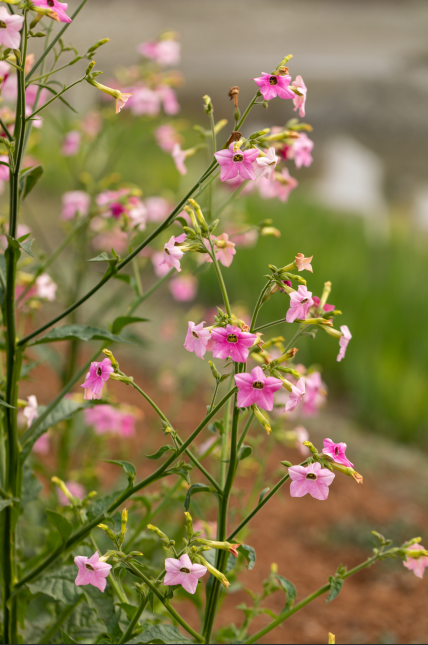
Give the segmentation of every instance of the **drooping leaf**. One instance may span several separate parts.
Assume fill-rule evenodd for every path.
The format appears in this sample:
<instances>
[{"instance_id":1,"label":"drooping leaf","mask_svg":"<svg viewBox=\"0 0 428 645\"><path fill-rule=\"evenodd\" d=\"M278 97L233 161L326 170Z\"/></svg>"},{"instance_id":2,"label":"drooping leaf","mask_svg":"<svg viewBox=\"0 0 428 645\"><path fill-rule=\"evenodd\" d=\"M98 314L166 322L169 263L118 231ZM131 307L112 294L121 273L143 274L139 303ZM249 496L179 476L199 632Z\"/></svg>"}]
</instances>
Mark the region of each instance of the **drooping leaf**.
<instances>
[{"instance_id":1,"label":"drooping leaf","mask_svg":"<svg viewBox=\"0 0 428 645\"><path fill-rule=\"evenodd\" d=\"M164 445L155 453L151 455L145 455L147 458L152 460L156 460L163 456L166 452L171 451L176 451L175 447L171 445Z\"/></svg>"},{"instance_id":2,"label":"drooping leaf","mask_svg":"<svg viewBox=\"0 0 428 645\"><path fill-rule=\"evenodd\" d=\"M267 487L266 488L262 490L259 496L258 504L260 504L264 498L266 494L271 490L269 489L271 488Z\"/></svg>"},{"instance_id":3,"label":"drooping leaf","mask_svg":"<svg viewBox=\"0 0 428 645\"><path fill-rule=\"evenodd\" d=\"M51 525L55 527L59 533L63 543L65 544L73 531L73 527L69 520L59 513L50 509L46 509L46 513L49 521Z\"/></svg>"},{"instance_id":4,"label":"drooping leaf","mask_svg":"<svg viewBox=\"0 0 428 645\"><path fill-rule=\"evenodd\" d=\"M31 250L32 245L34 241L34 238L29 238L19 243L19 245L26 253L32 257L34 257L34 255Z\"/></svg>"},{"instance_id":5,"label":"drooping leaf","mask_svg":"<svg viewBox=\"0 0 428 645\"><path fill-rule=\"evenodd\" d=\"M179 467L175 467L168 470L163 473L163 477L176 474L182 477L186 483L190 484L189 470L188 469L181 466L177 466Z\"/></svg>"},{"instance_id":6,"label":"drooping leaf","mask_svg":"<svg viewBox=\"0 0 428 645\"><path fill-rule=\"evenodd\" d=\"M208 492L214 494L219 500L219 495L215 488L201 483L196 483L191 485L186 494L184 505L186 511L189 511L191 498L195 494L201 492Z\"/></svg>"},{"instance_id":7,"label":"drooping leaf","mask_svg":"<svg viewBox=\"0 0 428 645\"><path fill-rule=\"evenodd\" d=\"M253 547L252 547L248 545L242 544L238 547L237 551L243 555L246 559L248 563L247 566L248 570L252 570L255 564L256 560L256 553Z\"/></svg>"},{"instance_id":8,"label":"drooping leaf","mask_svg":"<svg viewBox=\"0 0 428 645\"><path fill-rule=\"evenodd\" d=\"M21 195L22 201L29 194L39 180L43 173L43 168L41 165L37 165L22 171L19 181L19 188Z\"/></svg>"},{"instance_id":9,"label":"drooping leaf","mask_svg":"<svg viewBox=\"0 0 428 645\"><path fill-rule=\"evenodd\" d=\"M77 587L74 582L77 575L77 568L74 564L69 566L60 566L50 570L34 581L26 584L33 594L42 593L49 596L65 605L71 605L75 603L80 595L84 592L82 587Z\"/></svg>"},{"instance_id":10,"label":"drooping leaf","mask_svg":"<svg viewBox=\"0 0 428 645\"><path fill-rule=\"evenodd\" d=\"M104 460L106 463L110 463L122 467L128 477L128 482L131 487L136 477L136 469L134 465L129 462L120 460Z\"/></svg>"},{"instance_id":11,"label":"drooping leaf","mask_svg":"<svg viewBox=\"0 0 428 645\"><path fill-rule=\"evenodd\" d=\"M6 507L10 505L14 502L19 502L19 499L14 497L9 499L4 499L0 500L0 512L4 510Z\"/></svg>"},{"instance_id":12,"label":"drooping leaf","mask_svg":"<svg viewBox=\"0 0 428 645\"><path fill-rule=\"evenodd\" d=\"M112 325L111 330L113 334L119 334L124 327L131 324L139 322L146 322L149 320L146 318L135 317L129 316L122 316L115 319Z\"/></svg>"},{"instance_id":13,"label":"drooping leaf","mask_svg":"<svg viewBox=\"0 0 428 645\"><path fill-rule=\"evenodd\" d=\"M65 340L71 340L76 339L84 341L97 340L107 340L120 343L126 343L130 342L123 338L108 331L95 327L75 324L77 325L67 325L60 327L53 328L47 335L40 338L30 345L38 345L43 343L47 343Z\"/></svg>"},{"instance_id":14,"label":"drooping leaf","mask_svg":"<svg viewBox=\"0 0 428 645\"><path fill-rule=\"evenodd\" d=\"M239 460L241 461L245 459L250 456L251 456L253 449L252 451L252 447L248 446L242 446L240 449L238 457Z\"/></svg>"},{"instance_id":15,"label":"drooping leaf","mask_svg":"<svg viewBox=\"0 0 428 645\"><path fill-rule=\"evenodd\" d=\"M102 252L102 253L95 257L88 260L88 262L97 262L110 261L110 259L107 253L106 252Z\"/></svg>"},{"instance_id":16,"label":"drooping leaf","mask_svg":"<svg viewBox=\"0 0 428 645\"><path fill-rule=\"evenodd\" d=\"M140 643L143 644L151 643L172 644L182 644L194 642L181 634L175 626L164 624L150 626L127 643L134 644Z\"/></svg>"},{"instance_id":17,"label":"drooping leaf","mask_svg":"<svg viewBox=\"0 0 428 645\"><path fill-rule=\"evenodd\" d=\"M291 608L297 596L297 592L296 588L289 580L282 576L276 573L276 578L277 578L286 594L286 603L283 611L286 611Z\"/></svg>"},{"instance_id":18,"label":"drooping leaf","mask_svg":"<svg viewBox=\"0 0 428 645\"><path fill-rule=\"evenodd\" d=\"M78 642L73 639L61 628L61 631L62 643L66 645L78 645Z\"/></svg>"},{"instance_id":19,"label":"drooping leaf","mask_svg":"<svg viewBox=\"0 0 428 645\"><path fill-rule=\"evenodd\" d=\"M328 596L326 600L326 604L327 604L336 598L341 589L343 585L344 580L341 578L334 576L330 576L329 578L330 586L330 590Z\"/></svg>"},{"instance_id":20,"label":"drooping leaf","mask_svg":"<svg viewBox=\"0 0 428 645\"><path fill-rule=\"evenodd\" d=\"M39 480L35 476L31 468L26 464L24 464L23 469L23 479L21 497L21 507L28 503L36 499L41 491L43 487Z\"/></svg>"}]
</instances>

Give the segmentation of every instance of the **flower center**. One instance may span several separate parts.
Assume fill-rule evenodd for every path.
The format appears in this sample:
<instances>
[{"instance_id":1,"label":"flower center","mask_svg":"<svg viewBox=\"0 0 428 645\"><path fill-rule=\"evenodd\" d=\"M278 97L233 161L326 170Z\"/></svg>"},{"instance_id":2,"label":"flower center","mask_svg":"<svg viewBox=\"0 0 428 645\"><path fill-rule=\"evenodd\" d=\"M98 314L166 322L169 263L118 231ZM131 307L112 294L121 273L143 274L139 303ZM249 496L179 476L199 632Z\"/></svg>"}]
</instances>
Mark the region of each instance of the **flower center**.
<instances>
[{"instance_id":1,"label":"flower center","mask_svg":"<svg viewBox=\"0 0 428 645\"><path fill-rule=\"evenodd\" d=\"M184 567L180 569L180 573L181 572L188 574L190 573L190 570L187 568Z\"/></svg>"},{"instance_id":2,"label":"flower center","mask_svg":"<svg viewBox=\"0 0 428 645\"><path fill-rule=\"evenodd\" d=\"M254 382L252 387L256 389L262 390L264 387L264 383L260 381L256 381Z\"/></svg>"},{"instance_id":3,"label":"flower center","mask_svg":"<svg viewBox=\"0 0 428 645\"><path fill-rule=\"evenodd\" d=\"M47 0L47 5L50 7L54 7L55 3L54 4L54 0Z\"/></svg>"},{"instance_id":4,"label":"flower center","mask_svg":"<svg viewBox=\"0 0 428 645\"><path fill-rule=\"evenodd\" d=\"M196 338L198 339L199 338L198 334L194 331L192 331L192 335Z\"/></svg>"},{"instance_id":5,"label":"flower center","mask_svg":"<svg viewBox=\"0 0 428 645\"><path fill-rule=\"evenodd\" d=\"M0 28L6 29L5 28L7 27L5 22L1 20L0 23Z\"/></svg>"},{"instance_id":6,"label":"flower center","mask_svg":"<svg viewBox=\"0 0 428 645\"><path fill-rule=\"evenodd\" d=\"M301 303L302 304L304 304L308 302L308 298L306 298L302 300Z\"/></svg>"},{"instance_id":7,"label":"flower center","mask_svg":"<svg viewBox=\"0 0 428 645\"><path fill-rule=\"evenodd\" d=\"M235 155L234 153L233 160L235 162L242 162L244 158L243 154L241 153L236 153Z\"/></svg>"},{"instance_id":8,"label":"flower center","mask_svg":"<svg viewBox=\"0 0 428 645\"><path fill-rule=\"evenodd\" d=\"M338 447L335 447L334 452L335 456L338 456L339 455L339 451Z\"/></svg>"},{"instance_id":9,"label":"flower center","mask_svg":"<svg viewBox=\"0 0 428 645\"><path fill-rule=\"evenodd\" d=\"M277 85L278 83L278 77L274 75L269 77L269 84L272 85Z\"/></svg>"},{"instance_id":10,"label":"flower center","mask_svg":"<svg viewBox=\"0 0 428 645\"><path fill-rule=\"evenodd\" d=\"M170 256L170 252L165 246L164 251L168 256Z\"/></svg>"},{"instance_id":11,"label":"flower center","mask_svg":"<svg viewBox=\"0 0 428 645\"><path fill-rule=\"evenodd\" d=\"M316 480L317 478L316 474L312 473L308 473L306 476L306 479Z\"/></svg>"},{"instance_id":12,"label":"flower center","mask_svg":"<svg viewBox=\"0 0 428 645\"><path fill-rule=\"evenodd\" d=\"M103 376L102 375L102 369L99 365L96 370L96 375L99 377Z\"/></svg>"},{"instance_id":13,"label":"flower center","mask_svg":"<svg viewBox=\"0 0 428 645\"><path fill-rule=\"evenodd\" d=\"M94 571L94 568L89 564L87 563L83 566L85 566L85 568L91 571Z\"/></svg>"},{"instance_id":14,"label":"flower center","mask_svg":"<svg viewBox=\"0 0 428 645\"><path fill-rule=\"evenodd\" d=\"M235 334L229 334L227 337L227 341L233 343L237 343L238 341L237 335Z\"/></svg>"}]
</instances>

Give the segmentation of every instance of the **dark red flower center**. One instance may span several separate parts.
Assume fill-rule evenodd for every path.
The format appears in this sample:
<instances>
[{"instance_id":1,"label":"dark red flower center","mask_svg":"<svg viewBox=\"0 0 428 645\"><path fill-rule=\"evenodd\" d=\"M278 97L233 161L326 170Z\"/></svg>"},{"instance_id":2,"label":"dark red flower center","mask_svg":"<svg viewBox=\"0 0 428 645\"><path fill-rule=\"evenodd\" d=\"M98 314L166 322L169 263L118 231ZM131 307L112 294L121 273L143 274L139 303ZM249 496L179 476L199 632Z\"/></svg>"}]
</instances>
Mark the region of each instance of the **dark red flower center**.
<instances>
[{"instance_id":1,"label":"dark red flower center","mask_svg":"<svg viewBox=\"0 0 428 645\"><path fill-rule=\"evenodd\" d=\"M227 341L232 343L236 343L238 342L238 338L236 334L229 334L227 337Z\"/></svg>"},{"instance_id":2,"label":"dark red flower center","mask_svg":"<svg viewBox=\"0 0 428 645\"><path fill-rule=\"evenodd\" d=\"M5 22L1 20L0 23L0 28L6 28L7 26Z\"/></svg>"},{"instance_id":3,"label":"dark red flower center","mask_svg":"<svg viewBox=\"0 0 428 645\"><path fill-rule=\"evenodd\" d=\"M306 298L302 300L301 303L302 304L304 304L308 302L308 298Z\"/></svg>"},{"instance_id":4,"label":"dark red flower center","mask_svg":"<svg viewBox=\"0 0 428 645\"><path fill-rule=\"evenodd\" d=\"M192 331L192 335L196 338L198 339L199 337L197 333L198 332Z\"/></svg>"},{"instance_id":5,"label":"dark red flower center","mask_svg":"<svg viewBox=\"0 0 428 645\"><path fill-rule=\"evenodd\" d=\"M83 566L85 566L85 568L91 571L94 571L94 568L89 564L87 563Z\"/></svg>"},{"instance_id":6,"label":"dark red flower center","mask_svg":"<svg viewBox=\"0 0 428 645\"><path fill-rule=\"evenodd\" d=\"M54 0L47 0L47 5L50 7L54 7L55 5Z\"/></svg>"},{"instance_id":7,"label":"dark red flower center","mask_svg":"<svg viewBox=\"0 0 428 645\"><path fill-rule=\"evenodd\" d=\"M117 218L121 216L123 212L127 211L126 210L122 203L116 202L118 203L113 203L110 208L111 208L111 212L113 216Z\"/></svg>"},{"instance_id":8,"label":"dark red flower center","mask_svg":"<svg viewBox=\"0 0 428 645\"><path fill-rule=\"evenodd\" d=\"M235 162L242 162L244 158L244 155L241 153L236 153L235 155L234 153L233 160Z\"/></svg>"},{"instance_id":9,"label":"dark red flower center","mask_svg":"<svg viewBox=\"0 0 428 645\"><path fill-rule=\"evenodd\" d=\"M306 476L306 479L316 480L317 478L316 474L312 473L308 473Z\"/></svg>"},{"instance_id":10,"label":"dark red flower center","mask_svg":"<svg viewBox=\"0 0 428 645\"><path fill-rule=\"evenodd\" d=\"M260 381L254 381L252 387L256 389L262 390L264 387L264 383Z\"/></svg>"},{"instance_id":11,"label":"dark red flower center","mask_svg":"<svg viewBox=\"0 0 428 645\"><path fill-rule=\"evenodd\" d=\"M340 455L339 454L339 448L336 446L334 450L335 457L336 456Z\"/></svg>"},{"instance_id":12,"label":"dark red flower center","mask_svg":"<svg viewBox=\"0 0 428 645\"><path fill-rule=\"evenodd\" d=\"M274 86L278 84L278 77L274 75L271 75L269 79L269 84Z\"/></svg>"},{"instance_id":13,"label":"dark red flower center","mask_svg":"<svg viewBox=\"0 0 428 645\"><path fill-rule=\"evenodd\" d=\"M188 574L190 573L190 570L187 568L184 567L180 569L180 573L181 572Z\"/></svg>"},{"instance_id":14,"label":"dark red flower center","mask_svg":"<svg viewBox=\"0 0 428 645\"><path fill-rule=\"evenodd\" d=\"M101 366L98 366L96 370L96 375L99 377L103 376L102 375L102 370Z\"/></svg>"}]
</instances>

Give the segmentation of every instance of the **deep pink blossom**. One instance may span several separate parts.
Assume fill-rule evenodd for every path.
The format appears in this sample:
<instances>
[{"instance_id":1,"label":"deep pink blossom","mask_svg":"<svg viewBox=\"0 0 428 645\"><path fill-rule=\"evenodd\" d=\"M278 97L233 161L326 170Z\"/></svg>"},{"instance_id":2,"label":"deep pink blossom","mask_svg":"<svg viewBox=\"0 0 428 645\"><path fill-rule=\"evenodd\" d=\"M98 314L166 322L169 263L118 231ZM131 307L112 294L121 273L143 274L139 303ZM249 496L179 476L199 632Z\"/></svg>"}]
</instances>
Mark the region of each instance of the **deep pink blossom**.
<instances>
[{"instance_id":1,"label":"deep pink blossom","mask_svg":"<svg viewBox=\"0 0 428 645\"><path fill-rule=\"evenodd\" d=\"M292 77L288 75L279 75L262 73L262 76L253 79L259 87L262 95L265 100L270 100L277 96L283 99L294 99L295 93L288 88Z\"/></svg>"},{"instance_id":2,"label":"deep pink blossom","mask_svg":"<svg viewBox=\"0 0 428 645\"><path fill-rule=\"evenodd\" d=\"M339 328L343 335L339 340L340 351L337 357L337 361L340 362L345 356L346 350L350 340L352 336L347 326L343 325Z\"/></svg>"},{"instance_id":3,"label":"deep pink blossom","mask_svg":"<svg viewBox=\"0 0 428 645\"><path fill-rule=\"evenodd\" d=\"M20 43L20 32L25 18L21 15L11 15L3 5L0 9L0 45L2 45L6 48L15 49L19 49Z\"/></svg>"},{"instance_id":4,"label":"deep pink blossom","mask_svg":"<svg viewBox=\"0 0 428 645\"><path fill-rule=\"evenodd\" d=\"M179 42L171 39L163 39L165 40L154 41L150 41L143 43L138 46L138 52L147 58L154 60L159 66L170 66L177 65L180 61L180 51L181 47Z\"/></svg>"},{"instance_id":5,"label":"deep pink blossom","mask_svg":"<svg viewBox=\"0 0 428 645\"><path fill-rule=\"evenodd\" d=\"M428 567L428 557L424 556L417 558L413 558L406 554L406 561L403 561L403 565L409 570L413 571L416 576L422 579L424 574L424 570ZM416 551L425 550L423 546L419 544L414 544L407 547L407 550Z\"/></svg>"},{"instance_id":6,"label":"deep pink blossom","mask_svg":"<svg viewBox=\"0 0 428 645\"><path fill-rule=\"evenodd\" d=\"M170 124L165 124L158 127L154 132L155 137L158 144L161 149L170 154L172 153L173 148L175 144L182 144L182 137L178 133L176 129Z\"/></svg>"},{"instance_id":7,"label":"deep pink blossom","mask_svg":"<svg viewBox=\"0 0 428 645\"><path fill-rule=\"evenodd\" d=\"M187 169L184 163L186 156L186 152L182 150L180 144L176 143L173 147L172 152L172 157L179 173L183 176L187 174Z\"/></svg>"},{"instance_id":8,"label":"deep pink blossom","mask_svg":"<svg viewBox=\"0 0 428 645\"><path fill-rule=\"evenodd\" d=\"M255 180L256 178L254 167L254 163L260 152L256 149L251 149L243 151L238 149L234 153L234 143L231 143L228 149L223 150L216 152L214 156L221 167L221 173L220 178L222 182L228 180L232 179L238 176L245 180Z\"/></svg>"},{"instance_id":9,"label":"deep pink blossom","mask_svg":"<svg viewBox=\"0 0 428 645\"><path fill-rule=\"evenodd\" d=\"M302 377L297 381L296 385L291 385L292 389L290 393L289 397L285 406L285 412L292 412L297 406L302 399L305 394L305 379L306 378Z\"/></svg>"},{"instance_id":10,"label":"deep pink blossom","mask_svg":"<svg viewBox=\"0 0 428 645\"><path fill-rule=\"evenodd\" d=\"M75 497L81 500L85 497L86 493L85 487L81 484L77 482L71 481L66 481L65 484L70 493ZM58 488L57 490L58 500L60 505L65 506L70 505L70 501L63 491Z\"/></svg>"},{"instance_id":11,"label":"deep pink blossom","mask_svg":"<svg viewBox=\"0 0 428 645\"><path fill-rule=\"evenodd\" d=\"M308 416L314 415L325 400L325 385L322 381L320 373L316 371L308 374L305 378L305 383L306 391L303 403L303 413Z\"/></svg>"},{"instance_id":12,"label":"deep pink blossom","mask_svg":"<svg viewBox=\"0 0 428 645\"><path fill-rule=\"evenodd\" d=\"M96 399L101 399L102 395L102 390L105 383L109 378L110 374L114 372L111 362L109 358L105 358L102 362L93 362L91 363L89 372L87 373L85 382L81 385L85 390L84 398L87 400Z\"/></svg>"},{"instance_id":13,"label":"deep pink blossom","mask_svg":"<svg viewBox=\"0 0 428 645\"><path fill-rule=\"evenodd\" d=\"M266 377L261 367L257 366L252 370L251 374L246 373L236 374L235 379L236 386L238 387L237 402L238 407L247 407L256 403L261 408L270 411L273 409L274 401L274 393L282 387L282 381L274 377Z\"/></svg>"},{"instance_id":14,"label":"deep pink blossom","mask_svg":"<svg viewBox=\"0 0 428 645\"><path fill-rule=\"evenodd\" d=\"M306 286L300 285L297 291L290 292L290 307L287 312L286 317L286 322L291 323L297 319L300 320L305 320L308 314L309 308L313 305L312 292L308 291Z\"/></svg>"},{"instance_id":15,"label":"deep pink blossom","mask_svg":"<svg viewBox=\"0 0 428 645\"><path fill-rule=\"evenodd\" d=\"M213 357L223 359L230 357L235 362L246 362L249 354L249 349L254 343L257 338L256 334L244 332L238 327L229 324L225 328L221 327L212 329L211 336L214 341L213 352Z\"/></svg>"},{"instance_id":16,"label":"deep pink blossom","mask_svg":"<svg viewBox=\"0 0 428 645\"><path fill-rule=\"evenodd\" d=\"M29 428L33 422L38 416L38 404L37 399L35 395L31 395L27 397L28 404L23 410L23 415L27 421L27 428Z\"/></svg>"},{"instance_id":17,"label":"deep pink blossom","mask_svg":"<svg viewBox=\"0 0 428 645\"><path fill-rule=\"evenodd\" d=\"M187 237L186 232L177 237L172 236L168 242L164 246L163 256L163 260L160 265L166 264L169 269L174 268L178 271L181 272L180 261L182 257L183 257L184 253L178 245L182 243Z\"/></svg>"},{"instance_id":18,"label":"deep pink blossom","mask_svg":"<svg viewBox=\"0 0 428 645\"><path fill-rule=\"evenodd\" d=\"M323 310L325 313L336 310L335 309L335 305L325 304L323 308ZM315 306L318 308L320 304L320 298L316 296L313 296L312 298Z\"/></svg>"},{"instance_id":19,"label":"deep pink blossom","mask_svg":"<svg viewBox=\"0 0 428 645\"><path fill-rule=\"evenodd\" d=\"M296 87L299 91L301 95L294 94L293 100L294 106L294 111L299 110L300 117L305 117L305 106L307 94L307 88L302 78L299 74L291 84L291 86Z\"/></svg>"},{"instance_id":20,"label":"deep pink blossom","mask_svg":"<svg viewBox=\"0 0 428 645\"><path fill-rule=\"evenodd\" d=\"M169 558L165 559L165 568L166 572L163 583L165 585L181 585L188 593L195 594L199 578L203 577L207 573L207 568L200 564L193 564L187 554L183 554L179 559Z\"/></svg>"},{"instance_id":21,"label":"deep pink blossom","mask_svg":"<svg viewBox=\"0 0 428 645\"><path fill-rule=\"evenodd\" d=\"M347 467L353 467L353 463L345 456L345 453L347 446L344 442L334 443L331 439L327 438L323 440L323 448L322 452L327 455L331 457L334 461L343 465Z\"/></svg>"},{"instance_id":22,"label":"deep pink blossom","mask_svg":"<svg viewBox=\"0 0 428 645\"><path fill-rule=\"evenodd\" d=\"M185 349L190 352L194 352L198 357L203 359L203 357L206 352L211 331L203 328L204 321L197 325L190 321L188 323L188 329L184 345Z\"/></svg>"},{"instance_id":23,"label":"deep pink blossom","mask_svg":"<svg viewBox=\"0 0 428 645\"><path fill-rule=\"evenodd\" d=\"M175 300L181 302L188 302L193 300L196 296L198 288L198 281L195 276L188 274L186 275L182 275L172 278L169 283L169 290Z\"/></svg>"},{"instance_id":24,"label":"deep pink blossom","mask_svg":"<svg viewBox=\"0 0 428 645\"><path fill-rule=\"evenodd\" d=\"M64 220L74 219L78 215L84 216L88 215L90 206L91 197L88 193L78 190L80 191L70 191L63 194L62 199L62 206L61 218Z\"/></svg>"},{"instance_id":25,"label":"deep pink blossom","mask_svg":"<svg viewBox=\"0 0 428 645\"><path fill-rule=\"evenodd\" d=\"M260 196L265 199L277 198L283 203L287 202L289 196L292 190L293 190L298 186L298 182L295 178L291 177L287 168L283 168L280 173L276 172L274 176L275 181L270 181L265 178L261 178L257 183Z\"/></svg>"},{"instance_id":26,"label":"deep pink blossom","mask_svg":"<svg viewBox=\"0 0 428 645\"><path fill-rule=\"evenodd\" d=\"M260 156L256 159L257 167L255 171L256 172L256 176L260 178L263 177L271 181L275 181L275 169L277 164L279 160L275 152L275 148L271 146L264 157Z\"/></svg>"},{"instance_id":27,"label":"deep pink blossom","mask_svg":"<svg viewBox=\"0 0 428 645\"><path fill-rule=\"evenodd\" d=\"M314 142L308 138L308 136L304 133L300 133L298 139L293 140L293 143L288 153L288 159L294 159L296 167L299 169L303 166L308 167L312 164L313 160L311 153L314 146Z\"/></svg>"},{"instance_id":28,"label":"deep pink blossom","mask_svg":"<svg viewBox=\"0 0 428 645\"><path fill-rule=\"evenodd\" d=\"M314 498L322 501L327 499L329 491L328 487L331 485L335 476L329 469L323 468L317 461L305 467L299 465L290 467L288 471L292 481L290 487L290 493L292 497L301 497L309 493Z\"/></svg>"},{"instance_id":29,"label":"deep pink blossom","mask_svg":"<svg viewBox=\"0 0 428 645\"><path fill-rule=\"evenodd\" d=\"M303 253L298 253L296 257L295 258L298 271L307 270L313 273L313 269L311 265L311 263L313 256L309 258L305 258Z\"/></svg>"},{"instance_id":30,"label":"deep pink blossom","mask_svg":"<svg viewBox=\"0 0 428 645\"><path fill-rule=\"evenodd\" d=\"M91 584L102 592L104 592L106 585L106 579L108 576L112 565L99 560L99 555L97 551L90 559L84 556L77 556L73 559L78 568L78 574L75 581L76 586Z\"/></svg>"},{"instance_id":31,"label":"deep pink blossom","mask_svg":"<svg viewBox=\"0 0 428 645\"><path fill-rule=\"evenodd\" d=\"M45 300L52 302L54 301L56 296L57 284L53 282L51 278L46 272L36 278L36 292L38 297Z\"/></svg>"},{"instance_id":32,"label":"deep pink blossom","mask_svg":"<svg viewBox=\"0 0 428 645\"><path fill-rule=\"evenodd\" d=\"M74 130L67 133L64 138L61 149L61 154L64 156L76 156L79 152L81 141L81 136L80 132Z\"/></svg>"},{"instance_id":33,"label":"deep pink blossom","mask_svg":"<svg viewBox=\"0 0 428 645\"><path fill-rule=\"evenodd\" d=\"M72 19L66 14L68 8L68 4L66 3L59 2L59 0L32 0L32 2L35 6L53 11L56 13L60 22L71 23Z\"/></svg>"}]
</instances>

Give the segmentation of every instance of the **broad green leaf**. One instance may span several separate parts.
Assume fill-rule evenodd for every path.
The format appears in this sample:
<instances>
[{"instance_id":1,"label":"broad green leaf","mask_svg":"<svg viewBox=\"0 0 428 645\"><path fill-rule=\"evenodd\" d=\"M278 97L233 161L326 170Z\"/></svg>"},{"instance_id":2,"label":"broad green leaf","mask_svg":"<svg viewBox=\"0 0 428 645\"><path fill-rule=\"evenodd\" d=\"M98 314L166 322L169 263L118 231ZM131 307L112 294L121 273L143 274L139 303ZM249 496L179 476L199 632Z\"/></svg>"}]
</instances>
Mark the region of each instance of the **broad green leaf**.
<instances>
[{"instance_id":1,"label":"broad green leaf","mask_svg":"<svg viewBox=\"0 0 428 645\"><path fill-rule=\"evenodd\" d=\"M113 276L113 278L117 280L119 280L128 284L129 285L131 281L131 276L124 274L119 273Z\"/></svg>"},{"instance_id":2,"label":"broad green leaf","mask_svg":"<svg viewBox=\"0 0 428 645\"><path fill-rule=\"evenodd\" d=\"M19 502L19 499L14 497L9 499L4 499L0 500L0 512L4 510L7 506L11 505L12 503L16 501Z\"/></svg>"},{"instance_id":3,"label":"broad green leaf","mask_svg":"<svg viewBox=\"0 0 428 645\"><path fill-rule=\"evenodd\" d=\"M101 254L95 257L88 260L88 262L97 262L110 261L110 259L107 253L106 252L102 252Z\"/></svg>"},{"instance_id":4,"label":"broad green leaf","mask_svg":"<svg viewBox=\"0 0 428 645\"><path fill-rule=\"evenodd\" d=\"M151 643L176 644L192 643L193 642L181 634L175 626L164 624L150 626L127 643L134 644L140 643L142 644Z\"/></svg>"},{"instance_id":5,"label":"broad green leaf","mask_svg":"<svg viewBox=\"0 0 428 645\"><path fill-rule=\"evenodd\" d=\"M43 487L39 480L35 476L31 468L26 464L24 464L23 469L23 479L21 497L21 507L28 503L36 499L41 491Z\"/></svg>"},{"instance_id":6,"label":"broad green leaf","mask_svg":"<svg viewBox=\"0 0 428 645\"><path fill-rule=\"evenodd\" d=\"M283 611L286 611L292 607L297 596L297 592L296 588L289 580L284 577L280 575L276 574L276 578L277 578L286 594L286 603Z\"/></svg>"},{"instance_id":7,"label":"broad green leaf","mask_svg":"<svg viewBox=\"0 0 428 645\"><path fill-rule=\"evenodd\" d=\"M238 459L241 461L245 459L250 456L251 456L253 450L252 449L250 446L242 446L239 452Z\"/></svg>"},{"instance_id":8,"label":"broad green leaf","mask_svg":"<svg viewBox=\"0 0 428 645\"><path fill-rule=\"evenodd\" d=\"M122 316L115 319L112 325L111 330L113 334L119 334L124 327L130 324L141 322L147 322L148 320L147 318L143 318L128 316Z\"/></svg>"},{"instance_id":9,"label":"broad green leaf","mask_svg":"<svg viewBox=\"0 0 428 645\"><path fill-rule=\"evenodd\" d=\"M247 565L248 570L252 570L255 564L256 560L256 553L253 547L252 547L248 545L242 544L238 547L237 551L243 555L247 560L248 564Z\"/></svg>"},{"instance_id":10,"label":"broad green leaf","mask_svg":"<svg viewBox=\"0 0 428 645\"><path fill-rule=\"evenodd\" d=\"M171 451L176 451L175 447L171 445L165 445L160 448L157 452L151 455L145 455L148 459L155 460L156 460L163 456L166 452Z\"/></svg>"},{"instance_id":11,"label":"broad green leaf","mask_svg":"<svg viewBox=\"0 0 428 645\"><path fill-rule=\"evenodd\" d=\"M43 343L47 343L65 340L71 340L76 339L84 341L97 340L107 340L120 343L127 343L130 342L121 337L96 327L81 325L66 325L61 327L53 328L47 335L40 338L30 345L38 345Z\"/></svg>"},{"instance_id":12,"label":"broad green leaf","mask_svg":"<svg viewBox=\"0 0 428 645\"><path fill-rule=\"evenodd\" d=\"M326 600L326 604L327 604L336 598L341 589L343 585L344 579L333 576L330 576L329 579L330 585L330 589L329 594Z\"/></svg>"},{"instance_id":13,"label":"broad green leaf","mask_svg":"<svg viewBox=\"0 0 428 645\"><path fill-rule=\"evenodd\" d=\"M134 465L129 462L120 460L103 460L104 462L113 464L122 467L128 477L128 481L130 486L131 486L136 477L136 469Z\"/></svg>"},{"instance_id":14,"label":"broad green leaf","mask_svg":"<svg viewBox=\"0 0 428 645\"><path fill-rule=\"evenodd\" d=\"M177 474L183 478L186 483L190 484L189 470L186 468L178 466L170 469L164 472L162 476L164 477L167 476Z\"/></svg>"},{"instance_id":15,"label":"broad green leaf","mask_svg":"<svg viewBox=\"0 0 428 645\"><path fill-rule=\"evenodd\" d=\"M80 603L74 610L68 620L64 623L63 628L70 637L76 640L80 643L93 643L98 642L98 637L106 631L105 623L98 618L95 609L90 607L85 603Z\"/></svg>"},{"instance_id":16,"label":"broad green leaf","mask_svg":"<svg viewBox=\"0 0 428 645\"><path fill-rule=\"evenodd\" d=\"M197 493L202 492L208 492L214 494L219 500L219 495L215 488L209 486L205 484L200 483L196 483L191 485L186 494L184 505L186 511L189 511L190 506L191 496Z\"/></svg>"},{"instance_id":17,"label":"broad green leaf","mask_svg":"<svg viewBox=\"0 0 428 645\"><path fill-rule=\"evenodd\" d=\"M42 593L49 596L65 605L71 605L75 603L80 595L84 592L82 587L77 587L74 582L77 575L77 568L74 564L69 566L60 566L48 572L33 582L26 584L33 594Z\"/></svg>"},{"instance_id":18,"label":"broad green leaf","mask_svg":"<svg viewBox=\"0 0 428 645\"><path fill-rule=\"evenodd\" d=\"M94 499L88 509L87 513L88 521L95 519L99 515L105 513L109 507L118 497L118 493L112 493L112 494L102 497L98 499Z\"/></svg>"},{"instance_id":19,"label":"broad green leaf","mask_svg":"<svg viewBox=\"0 0 428 645\"><path fill-rule=\"evenodd\" d=\"M21 249L25 251L26 253L32 257L34 257L34 255L31 250L32 245L34 241L34 238L29 238L22 241L22 242L18 240L19 245ZM25 236L27 238L28 236L29 235ZM21 237L20 240L22 239Z\"/></svg>"},{"instance_id":20,"label":"broad green leaf","mask_svg":"<svg viewBox=\"0 0 428 645\"><path fill-rule=\"evenodd\" d=\"M78 645L78 641L73 640L61 627L61 631L62 643L66 645Z\"/></svg>"},{"instance_id":21,"label":"broad green leaf","mask_svg":"<svg viewBox=\"0 0 428 645\"><path fill-rule=\"evenodd\" d=\"M65 544L73 531L73 527L69 520L59 513L50 509L46 509L46 513L49 521L51 525L55 527L58 531L64 544Z\"/></svg>"},{"instance_id":22,"label":"broad green leaf","mask_svg":"<svg viewBox=\"0 0 428 645\"><path fill-rule=\"evenodd\" d=\"M27 169L22 172L19 181L19 188L21 195L22 201L29 194L39 180L43 173L43 168L40 164Z\"/></svg>"}]
</instances>

